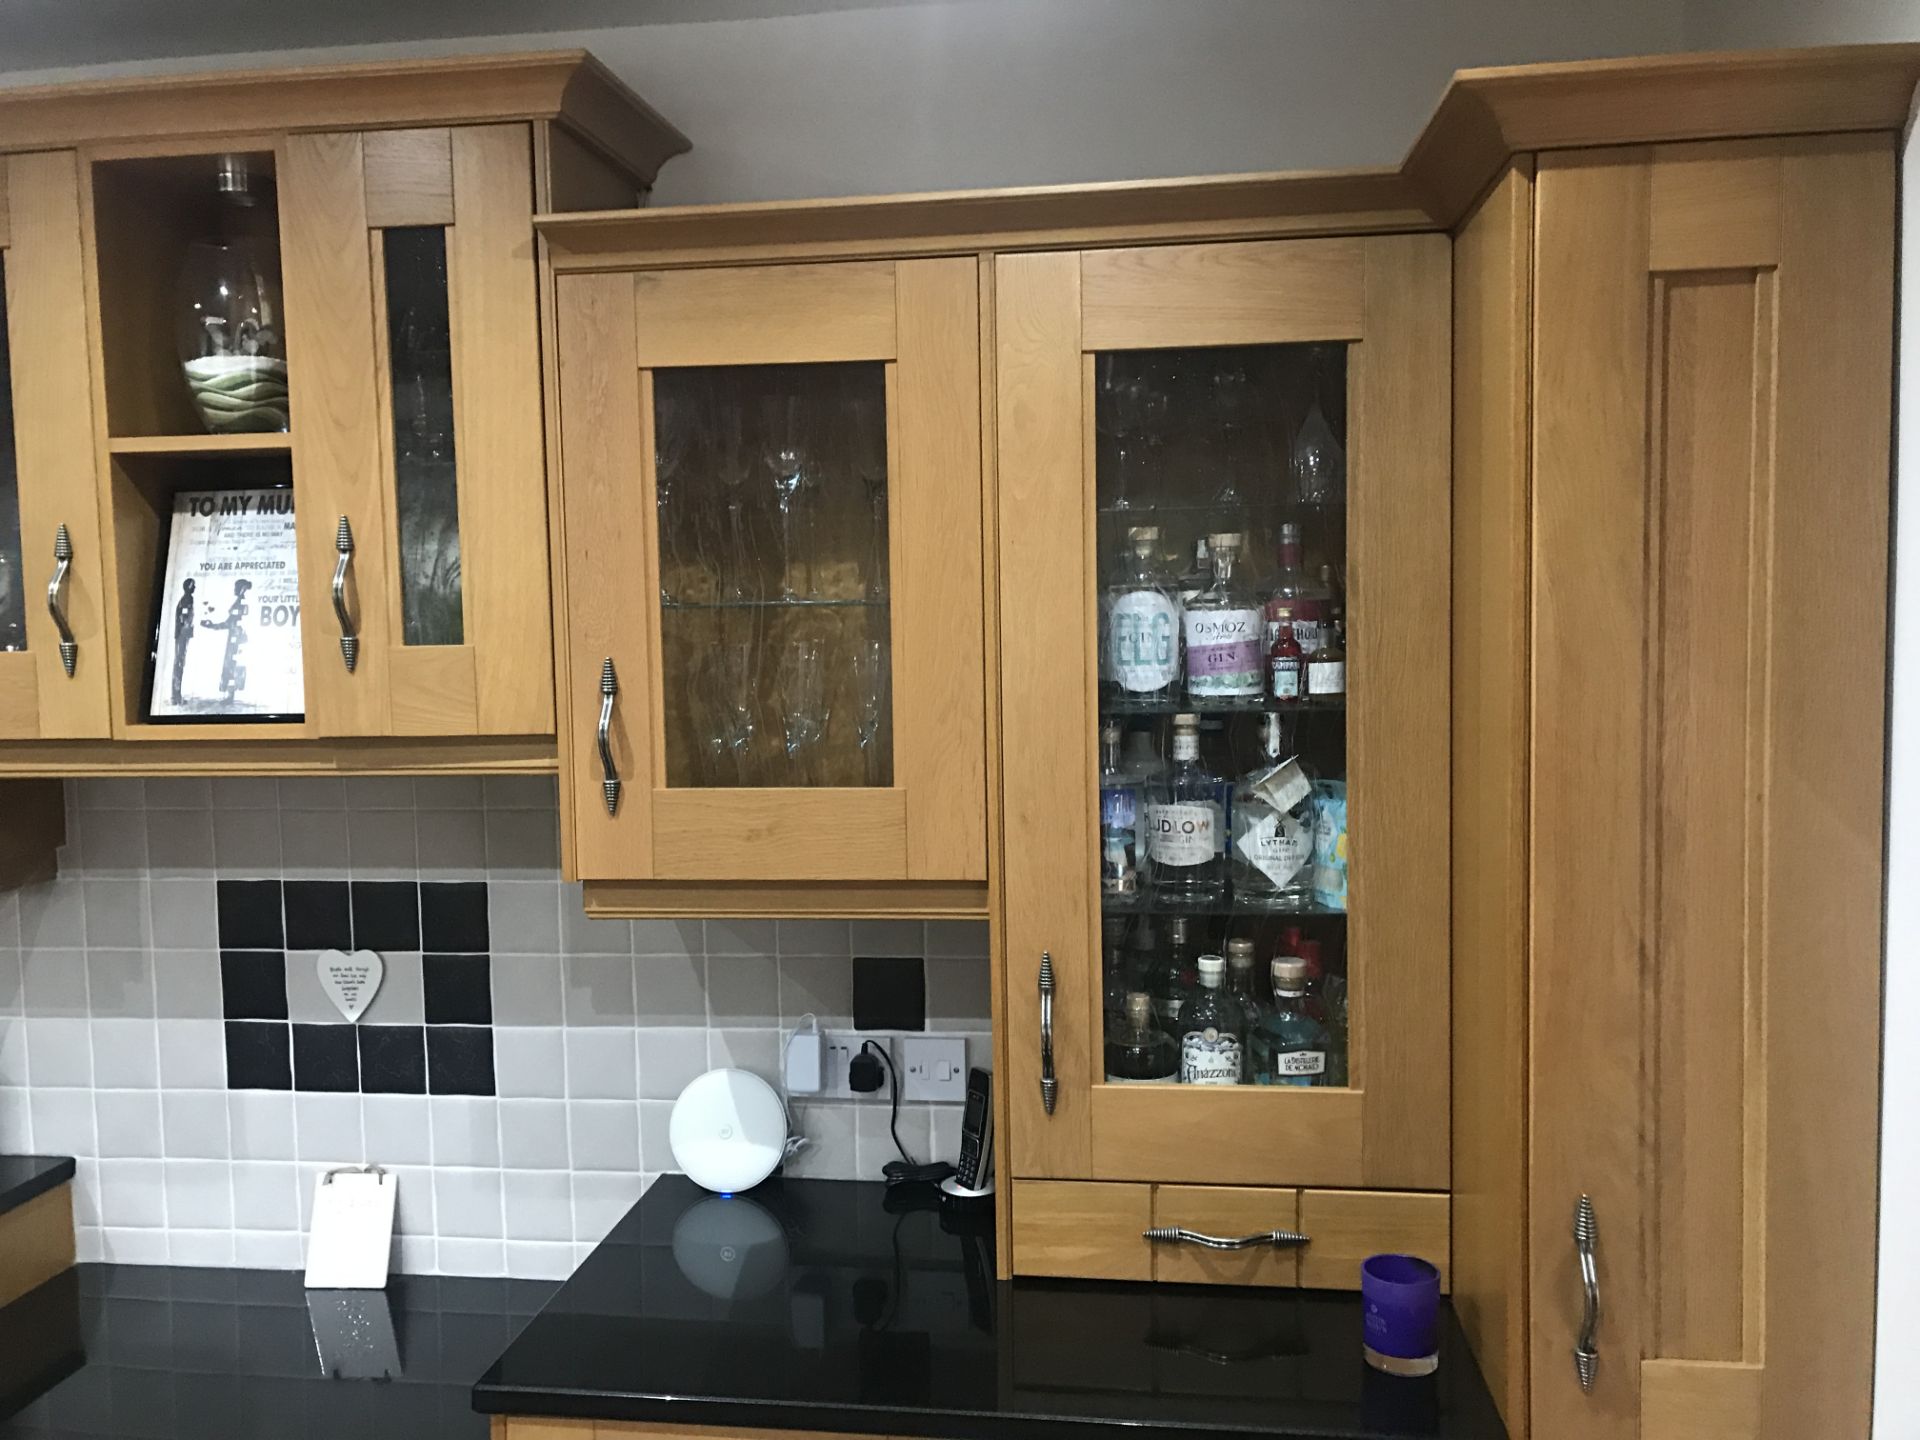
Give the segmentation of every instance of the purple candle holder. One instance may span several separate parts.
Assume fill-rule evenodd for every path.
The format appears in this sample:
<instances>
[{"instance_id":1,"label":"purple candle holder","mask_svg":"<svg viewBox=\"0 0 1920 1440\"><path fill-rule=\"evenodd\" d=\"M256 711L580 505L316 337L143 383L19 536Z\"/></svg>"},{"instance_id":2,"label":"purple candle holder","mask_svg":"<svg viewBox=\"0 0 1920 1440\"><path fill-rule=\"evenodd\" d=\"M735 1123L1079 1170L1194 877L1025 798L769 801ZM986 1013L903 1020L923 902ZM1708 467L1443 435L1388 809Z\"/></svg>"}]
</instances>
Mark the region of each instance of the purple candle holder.
<instances>
[{"instance_id":1,"label":"purple candle holder","mask_svg":"<svg viewBox=\"0 0 1920 1440\"><path fill-rule=\"evenodd\" d=\"M1438 1367L1438 1314L1440 1294L1440 1271L1431 1263L1409 1255L1383 1254L1370 1257L1361 1266L1361 1291L1364 1320L1364 1354L1369 1365L1386 1373L1403 1376L1431 1375Z\"/></svg>"}]
</instances>

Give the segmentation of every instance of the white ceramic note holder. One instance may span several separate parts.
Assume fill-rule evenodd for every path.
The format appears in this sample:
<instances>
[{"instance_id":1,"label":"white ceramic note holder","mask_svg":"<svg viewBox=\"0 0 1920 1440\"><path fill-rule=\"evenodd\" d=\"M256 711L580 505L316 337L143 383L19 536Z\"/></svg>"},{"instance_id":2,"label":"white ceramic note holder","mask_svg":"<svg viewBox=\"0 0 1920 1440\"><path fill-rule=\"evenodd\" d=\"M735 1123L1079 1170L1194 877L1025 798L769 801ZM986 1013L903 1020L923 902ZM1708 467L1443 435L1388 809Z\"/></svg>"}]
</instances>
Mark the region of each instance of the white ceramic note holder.
<instances>
[{"instance_id":1,"label":"white ceramic note holder","mask_svg":"<svg viewBox=\"0 0 1920 1440\"><path fill-rule=\"evenodd\" d=\"M305 1284L308 1289L384 1289L387 1283L396 1209L397 1178L376 1166L332 1169L317 1179L312 1226L309 1236Z\"/></svg>"}]
</instances>

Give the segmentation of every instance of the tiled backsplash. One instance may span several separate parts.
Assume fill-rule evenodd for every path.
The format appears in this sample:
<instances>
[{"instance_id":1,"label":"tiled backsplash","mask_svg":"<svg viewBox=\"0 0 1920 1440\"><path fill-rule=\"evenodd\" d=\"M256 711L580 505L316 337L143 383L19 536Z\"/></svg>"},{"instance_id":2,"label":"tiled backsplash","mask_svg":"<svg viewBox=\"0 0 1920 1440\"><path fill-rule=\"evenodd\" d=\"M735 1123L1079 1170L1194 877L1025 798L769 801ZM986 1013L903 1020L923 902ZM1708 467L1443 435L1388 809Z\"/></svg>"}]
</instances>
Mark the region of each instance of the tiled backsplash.
<instances>
[{"instance_id":1,"label":"tiled backsplash","mask_svg":"<svg viewBox=\"0 0 1920 1440\"><path fill-rule=\"evenodd\" d=\"M399 1268L413 1272L562 1276L671 1160L666 1127L672 1098L704 1068L731 1063L775 1079L782 1033L809 1012L829 1026L852 1020L852 955L925 956L928 1028L969 1033L971 1063L989 1065L987 931L965 923L588 920L558 872L553 782L534 778L101 780L69 785L69 840L58 881L0 896L0 1149L76 1154L82 1257L161 1263L297 1267L314 1178L329 1165L377 1161L400 1175ZM812 1143L792 1173L873 1178L893 1153L884 1102L798 1102L795 1125ZM389 973L356 1038L319 993L314 955L345 941L382 951ZM960 1107L903 1105L900 1135L917 1160L956 1152Z\"/></svg>"}]
</instances>

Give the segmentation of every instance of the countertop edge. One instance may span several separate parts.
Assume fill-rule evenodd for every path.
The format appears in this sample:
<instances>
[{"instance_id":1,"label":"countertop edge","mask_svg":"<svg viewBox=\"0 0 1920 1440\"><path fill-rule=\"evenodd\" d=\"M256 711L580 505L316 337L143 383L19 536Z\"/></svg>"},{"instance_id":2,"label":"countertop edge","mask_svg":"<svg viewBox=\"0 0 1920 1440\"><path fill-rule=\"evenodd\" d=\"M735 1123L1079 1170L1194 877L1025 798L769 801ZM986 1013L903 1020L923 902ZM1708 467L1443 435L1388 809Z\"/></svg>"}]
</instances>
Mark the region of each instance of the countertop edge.
<instances>
[{"instance_id":1,"label":"countertop edge","mask_svg":"<svg viewBox=\"0 0 1920 1440\"><path fill-rule=\"evenodd\" d=\"M70 1182L78 1171L73 1157L25 1155L21 1156L0 1156L0 1165L10 1162L41 1162L32 1174L0 1189L0 1216L10 1212L62 1184Z\"/></svg>"}]
</instances>

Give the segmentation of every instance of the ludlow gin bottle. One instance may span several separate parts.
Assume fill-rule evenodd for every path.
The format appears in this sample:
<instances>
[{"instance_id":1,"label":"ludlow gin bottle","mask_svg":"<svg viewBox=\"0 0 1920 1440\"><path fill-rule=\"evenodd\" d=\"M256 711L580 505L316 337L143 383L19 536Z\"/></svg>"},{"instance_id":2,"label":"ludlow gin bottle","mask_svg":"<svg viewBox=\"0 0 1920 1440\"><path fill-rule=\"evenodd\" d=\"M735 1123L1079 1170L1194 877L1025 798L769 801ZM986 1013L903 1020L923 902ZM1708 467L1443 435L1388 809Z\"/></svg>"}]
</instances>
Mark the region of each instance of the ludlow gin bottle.
<instances>
[{"instance_id":1,"label":"ludlow gin bottle","mask_svg":"<svg viewBox=\"0 0 1920 1440\"><path fill-rule=\"evenodd\" d=\"M1224 865L1218 842L1221 827L1220 782L1198 758L1198 716L1186 714L1174 718L1173 765L1166 779L1155 787L1146 806L1149 857L1157 890L1170 896L1203 898L1220 893L1224 887Z\"/></svg>"},{"instance_id":2,"label":"ludlow gin bottle","mask_svg":"<svg viewBox=\"0 0 1920 1440\"><path fill-rule=\"evenodd\" d=\"M1161 532L1158 526L1141 526L1128 530L1129 546L1116 579L1108 590L1106 652L1110 685L1122 699L1143 701L1170 698L1177 694L1180 677L1180 638L1181 608L1159 558Z\"/></svg>"},{"instance_id":3,"label":"ludlow gin bottle","mask_svg":"<svg viewBox=\"0 0 1920 1440\"><path fill-rule=\"evenodd\" d=\"M1253 1083L1294 1086L1319 1086L1327 1083L1329 1036L1324 1026L1312 1015L1307 989L1306 962L1292 956L1272 960L1274 1004L1254 1031L1250 1046L1249 1072Z\"/></svg>"},{"instance_id":4,"label":"ludlow gin bottle","mask_svg":"<svg viewBox=\"0 0 1920 1440\"><path fill-rule=\"evenodd\" d=\"M1218 955L1205 955L1198 958L1198 988L1182 1008L1180 1021L1181 1043L1179 1082L1197 1085L1231 1085L1241 1083L1245 1024L1238 1005L1224 987L1225 959Z\"/></svg>"},{"instance_id":5,"label":"ludlow gin bottle","mask_svg":"<svg viewBox=\"0 0 1920 1440\"><path fill-rule=\"evenodd\" d=\"M1213 574L1210 584L1188 604L1184 618L1188 699L1195 701L1227 701L1259 699L1265 692L1265 647L1261 642L1263 623L1262 605L1236 580L1235 569L1242 541L1236 532L1208 536Z\"/></svg>"},{"instance_id":6,"label":"ludlow gin bottle","mask_svg":"<svg viewBox=\"0 0 1920 1440\"><path fill-rule=\"evenodd\" d=\"M1176 1042L1157 1024L1149 995L1135 990L1126 995L1122 1013L1112 1027L1106 1042L1106 1080L1110 1083L1174 1082L1178 1077L1180 1055Z\"/></svg>"},{"instance_id":7,"label":"ludlow gin bottle","mask_svg":"<svg viewBox=\"0 0 1920 1440\"><path fill-rule=\"evenodd\" d=\"M1263 717L1262 761L1236 782L1231 800L1232 826L1231 876L1236 893L1282 904L1311 902L1315 818L1312 781L1297 758L1286 757L1283 717L1270 713Z\"/></svg>"}]
</instances>

